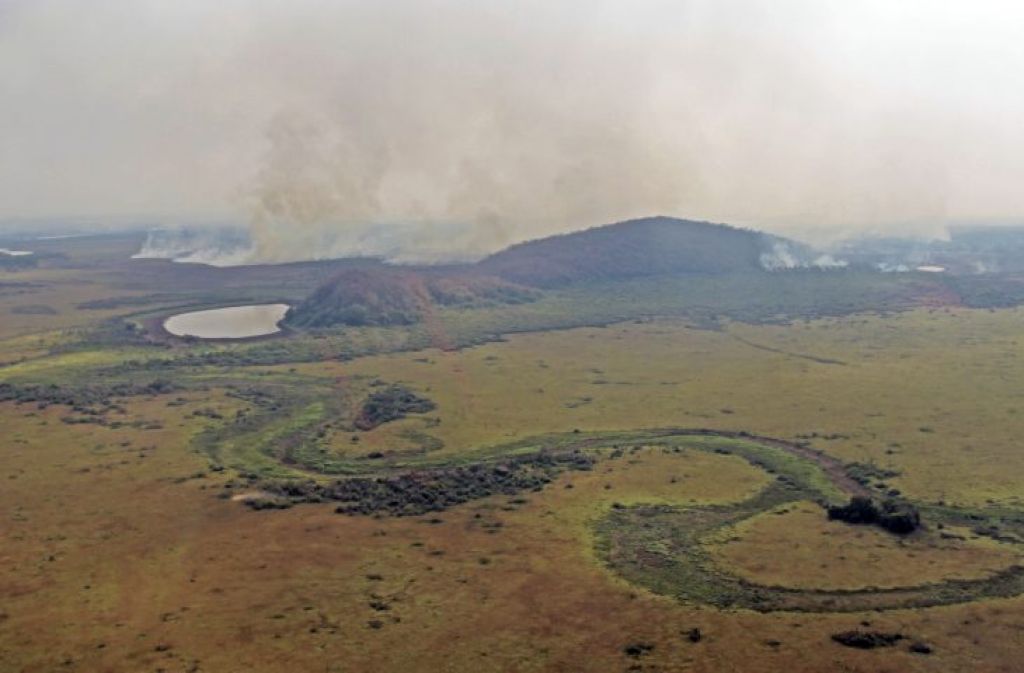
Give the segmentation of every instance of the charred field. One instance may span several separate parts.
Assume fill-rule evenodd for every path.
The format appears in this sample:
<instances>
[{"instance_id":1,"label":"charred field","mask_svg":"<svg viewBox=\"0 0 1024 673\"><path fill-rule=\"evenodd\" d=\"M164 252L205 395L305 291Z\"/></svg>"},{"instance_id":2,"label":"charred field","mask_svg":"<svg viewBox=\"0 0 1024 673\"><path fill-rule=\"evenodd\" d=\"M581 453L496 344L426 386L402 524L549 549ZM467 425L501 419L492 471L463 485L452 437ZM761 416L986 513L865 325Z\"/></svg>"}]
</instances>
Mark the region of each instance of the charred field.
<instances>
[{"instance_id":1,"label":"charred field","mask_svg":"<svg viewBox=\"0 0 1024 673\"><path fill-rule=\"evenodd\" d=\"M109 236L49 242L38 266L0 271L0 480L0 671L410 670L519 671L713 670L1014 671L1024 642L1024 455L1019 451L1024 363L1020 278L882 274L863 269L758 272L746 247L703 269L660 268L612 275L599 245L589 261L564 262L576 244L515 251L475 268L393 270L370 259L220 269L128 258L138 239ZM153 329L162 317L187 310L279 301L305 306L304 317L275 339L235 341L173 339ZM923 525L905 535L828 518L826 506L845 504L853 494L914 507ZM711 236L695 259L706 260L721 241Z\"/></svg>"}]
</instances>

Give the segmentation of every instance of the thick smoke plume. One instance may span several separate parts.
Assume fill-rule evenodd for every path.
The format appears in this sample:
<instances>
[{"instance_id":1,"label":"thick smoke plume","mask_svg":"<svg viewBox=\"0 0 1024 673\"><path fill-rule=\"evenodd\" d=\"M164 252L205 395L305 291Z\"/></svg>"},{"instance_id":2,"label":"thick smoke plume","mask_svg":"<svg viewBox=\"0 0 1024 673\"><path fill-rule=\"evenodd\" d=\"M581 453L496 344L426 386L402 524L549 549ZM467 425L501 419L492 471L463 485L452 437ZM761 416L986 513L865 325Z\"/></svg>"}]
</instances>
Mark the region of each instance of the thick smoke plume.
<instances>
[{"instance_id":1,"label":"thick smoke plume","mask_svg":"<svg viewBox=\"0 0 1024 673\"><path fill-rule=\"evenodd\" d=\"M600 12L553 10L536 3L524 11L442 3L405 6L402 13L368 10L357 31L342 28L346 59L314 66L325 90L281 110L269 123L268 148L248 193L257 258L278 261L318 254L364 252L375 247L379 223L399 224L405 257L417 260L478 256L524 238L655 212L681 212L698 176L684 144L686 115L676 116L656 103L659 82L652 68L652 56L640 40L604 42L609 36L600 27Z\"/></svg>"},{"instance_id":2,"label":"thick smoke plume","mask_svg":"<svg viewBox=\"0 0 1024 673\"><path fill-rule=\"evenodd\" d=\"M949 219L1020 216L1024 208L1018 177L1024 173L1024 91L1017 82L1024 59L1015 30L1024 12L1015 4L802 0L581 2L415 0L318 2L211 1L11 0L0 5L0 123L6 129L0 154L0 217L79 213L150 213L244 219L253 245L241 256L248 261L282 261L360 253L416 262L472 258L522 239L645 215L664 214L757 227L818 243L856 233L916 234L940 232Z\"/></svg>"}]
</instances>

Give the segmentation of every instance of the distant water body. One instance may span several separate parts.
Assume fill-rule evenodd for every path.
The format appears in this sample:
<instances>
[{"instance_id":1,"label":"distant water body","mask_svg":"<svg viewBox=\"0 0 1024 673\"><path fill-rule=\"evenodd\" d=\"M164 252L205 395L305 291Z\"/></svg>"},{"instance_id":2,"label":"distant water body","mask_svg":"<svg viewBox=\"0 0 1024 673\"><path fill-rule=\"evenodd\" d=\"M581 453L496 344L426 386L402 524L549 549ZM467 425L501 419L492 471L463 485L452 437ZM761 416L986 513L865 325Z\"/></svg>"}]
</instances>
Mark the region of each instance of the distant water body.
<instances>
[{"instance_id":1,"label":"distant water body","mask_svg":"<svg viewBox=\"0 0 1024 673\"><path fill-rule=\"evenodd\" d=\"M269 335L280 331L279 324L290 306L286 304L263 304L231 307L198 311L180 314L168 318L163 324L164 330L176 336L191 336L207 339L233 339Z\"/></svg>"}]
</instances>

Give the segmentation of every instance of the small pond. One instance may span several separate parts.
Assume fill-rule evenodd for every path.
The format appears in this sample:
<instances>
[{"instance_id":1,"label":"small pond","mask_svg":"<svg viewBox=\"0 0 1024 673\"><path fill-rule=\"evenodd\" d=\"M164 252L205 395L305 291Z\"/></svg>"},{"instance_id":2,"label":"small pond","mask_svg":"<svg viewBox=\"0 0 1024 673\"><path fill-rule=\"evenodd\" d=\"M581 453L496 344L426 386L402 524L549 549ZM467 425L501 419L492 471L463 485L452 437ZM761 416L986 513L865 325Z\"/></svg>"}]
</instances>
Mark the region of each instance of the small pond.
<instances>
[{"instance_id":1,"label":"small pond","mask_svg":"<svg viewBox=\"0 0 1024 673\"><path fill-rule=\"evenodd\" d=\"M176 336L191 336L207 339L232 339L262 336L276 333L280 331L279 323L289 308L288 304L265 304L229 307L191 312L175 315L165 320L163 326L166 331Z\"/></svg>"}]
</instances>

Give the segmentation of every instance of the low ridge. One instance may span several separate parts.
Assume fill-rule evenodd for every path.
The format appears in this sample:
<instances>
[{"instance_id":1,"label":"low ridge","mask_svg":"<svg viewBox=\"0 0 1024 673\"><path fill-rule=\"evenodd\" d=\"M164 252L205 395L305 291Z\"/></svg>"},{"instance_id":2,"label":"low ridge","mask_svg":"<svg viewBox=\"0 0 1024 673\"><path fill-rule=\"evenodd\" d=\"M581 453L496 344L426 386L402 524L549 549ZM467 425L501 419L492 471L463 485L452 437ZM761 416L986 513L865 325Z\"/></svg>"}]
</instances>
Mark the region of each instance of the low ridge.
<instances>
[{"instance_id":1,"label":"low ridge","mask_svg":"<svg viewBox=\"0 0 1024 673\"><path fill-rule=\"evenodd\" d=\"M337 325L394 325L418 323L431 306L474 306L527 302L537 297L539 290L583 282L624 279L643 276L687 273L716 274L763 271L765 255L782 245L788 254L804 254L802 244L754 231L724 225L665 217L651 217L617 223L514 245L473 265L447 268L382 266L344 270L314 291L308 298L290 310L284 322L294 327L316 328Z\"/></svg>"},{"instance_id":2,"label":"low ridge","mask_svg":"<svg viewBox=\"0 0 1024 673\"><path fill-rule=\"evenodd\" d=\"M760 258L772 241L783 241L759 232L724 225L659 216L632 220L527 242L512 246L481 261L478 266L482 271L519 283L543 287L553 287L577 282L674 273L722 273L762 269Z\"/></svg>"}]
</instances>

